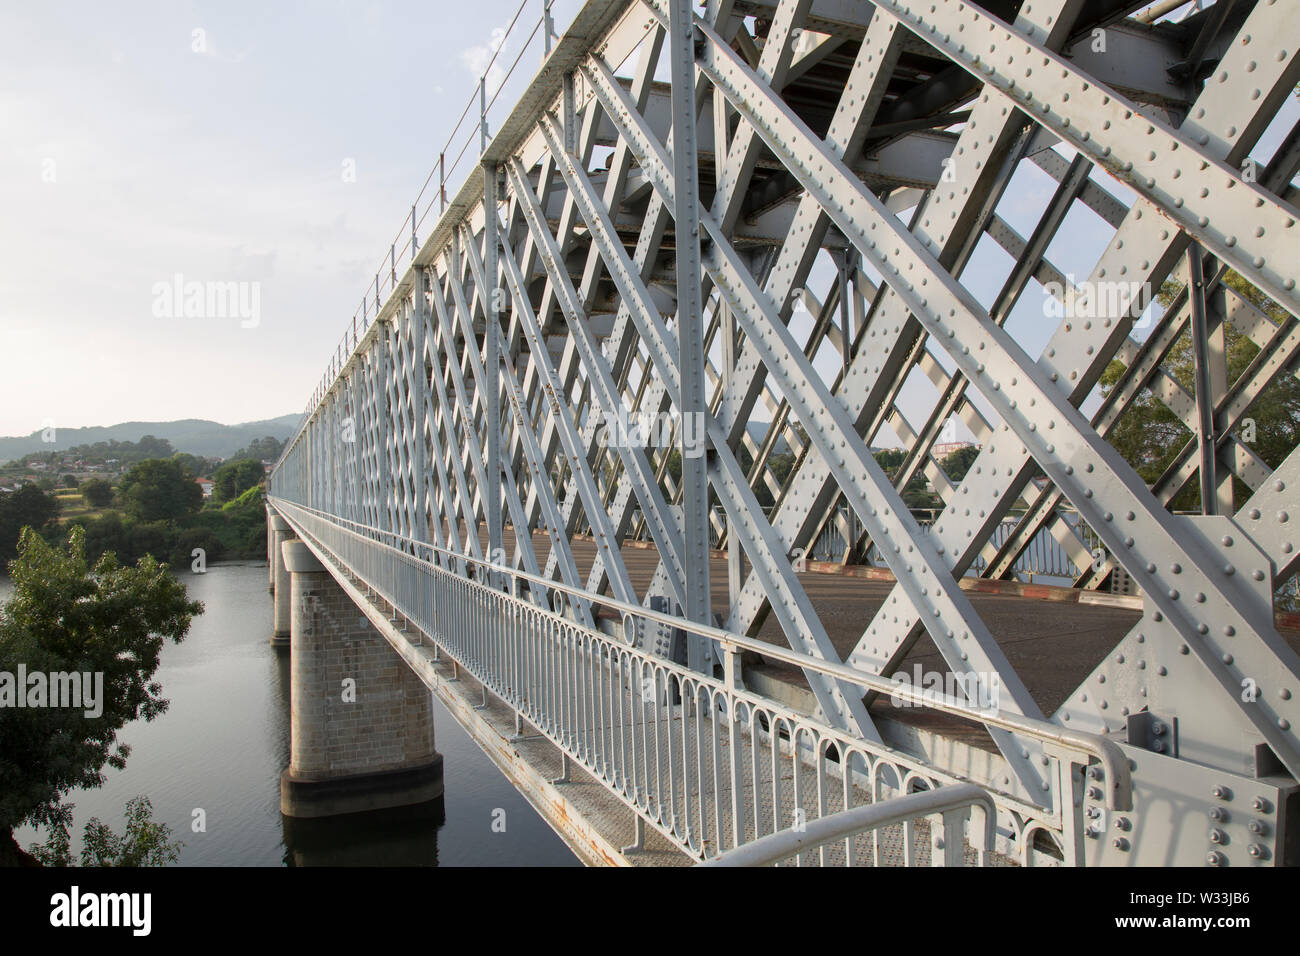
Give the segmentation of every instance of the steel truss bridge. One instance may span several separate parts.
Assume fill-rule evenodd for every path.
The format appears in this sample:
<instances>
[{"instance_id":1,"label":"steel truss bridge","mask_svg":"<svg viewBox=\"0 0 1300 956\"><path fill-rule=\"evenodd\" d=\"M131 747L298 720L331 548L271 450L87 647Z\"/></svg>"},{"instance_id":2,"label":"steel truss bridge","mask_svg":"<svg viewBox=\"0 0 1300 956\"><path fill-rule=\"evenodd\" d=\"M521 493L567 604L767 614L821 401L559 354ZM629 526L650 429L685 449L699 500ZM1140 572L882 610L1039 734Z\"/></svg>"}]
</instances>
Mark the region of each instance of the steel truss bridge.
<instances>
[{"instance_id":1,"label":"steel truss bridge","mask_svg":"<svg viewBox=\"0 0 1300 956\"><path fill-rule=\"evenodd\" d=\"M467 675L592 779L642 834L705 862L1279 865L1297 860L1300 661L1275 618L1275 595L1298 571L1300 455L1264 451L1253 436L1256 401L1300 376L1296 171L1300 163L1300 12L1287 0L1142 5L1122 0L590 0L552 46L522 97L495 131L481 124L479 167L449 199L444 179L402 249L395 245L270 478L270 504L360 597L384 609L396 640ZM969 572L991 581L1015 579L1018 559L1045 538L1069 556L1073 589L1140 594L1140 619L1046 711L960 586ZM802 556L833 529L841 564L874 558L892 574L890 592L844 655L807 592ZM1109 442L1143 408L1163 416L1178 447L1163 473L1143 479ZM929 696L891 679L926 641L959 691ZM803 710L748 676L759 655L801 674L811 705ZM979 446L969 471L950 478L935 445L952 441L956 422ZM929 744L908 749L881 728L912 713L930 719ZM924 528L903 497L920 480L937 494L942 512ZM640 580L628 568L634 546L652 554L655 573ZM872 451L901 445L901 463L885 470ZM1243 338L1249 361L1230 363L1230 344ZM755 637L775 620L785 646Z\"/></svg>"}]
</instances>

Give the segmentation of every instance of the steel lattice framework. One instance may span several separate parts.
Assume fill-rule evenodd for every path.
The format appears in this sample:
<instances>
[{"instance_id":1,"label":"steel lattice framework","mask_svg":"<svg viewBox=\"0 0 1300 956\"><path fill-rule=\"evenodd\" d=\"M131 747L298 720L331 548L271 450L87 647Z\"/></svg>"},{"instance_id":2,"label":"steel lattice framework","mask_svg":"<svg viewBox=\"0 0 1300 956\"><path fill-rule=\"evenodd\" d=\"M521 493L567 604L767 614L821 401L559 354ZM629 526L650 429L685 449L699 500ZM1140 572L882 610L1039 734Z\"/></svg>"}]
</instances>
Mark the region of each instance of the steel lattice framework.
<instances>
[{"instance_id":1,"label":"steel lattice framework","mask_svg":"<svg viewBox=\"0 0 1300 956\"><path fill-rule=\"evenodd\" d=\"M637 606L662 598L683 620L710 623L709 541L730 553L724 630L751 636L771 615L794 650L886 678L926 634L953 673L999 687L1001 711L1114 738L1133 760L1136 810L1106 829L1100 798L1081 780L1075 797L1098 822L1084 851L1089 862L1281 863L1300 764L1300 660L1274 625L1274 593L1298 571L1300 459L1293 450L1273 468L1241 433L1258 398L1300 371L1299 215L1292 180L1300 166L1300 127L1285 127L1271 156L1252 155L1300 81L1300 18L1287 0L1222 0L1177 21L1144 22L1129 0L712 0L695 11L685 0L590 0L482 154L482 168L447 208L370 325L332 366L271 480L273 498L436 547L447 570L460 554ZM1057 540L1077 569L1076 588L1099 588L1124 572L1143 596L1142 618L1054 713L1043 714L961 586L961 576L1013 577L1016 559L1043 533ZM841 531L843 562L861 561L869 544L894 574L893 591L842 661L796 572L797 561L829 527ZM1106 439L1140 401L1154 397L1185 427L1186 445L1154 484L1143 480ZM804 674L825 723L868 742L882 739L860 692L822 672ZM1041 741L991 726L1010 792L1039 803L1050 787ZM1104 241L1086 280L1067 274L1049 256L1069 244L1082 216ZM964 478L950 480L935 451L958 419L982 446ZM1011 184L1026 169L1055 182L1028 232L1011 225L1027 200ZM904 504L904 488L921 475L945 502L941 515L925 529ZM659 565L650 587L635 588L621 546L635 538L654 543ZM630 412L670 423L671 443L612 427ZM1224 343L1229 330L1257 347L1246 368L1229 378ZM891 433L904 447L902 465L887 473L871 450ZM1170 354L1184 335L1194 342L1193 382L1170 368ZM990 293L977 248L1001 250L1009 263ZM1007 320L1030 297L1045 303L1032 335ZM687 666L713 674L710 645L689 641ZM1174 498L1199 488L1203 514L1174 514ZM1169 834L1160 846L1124 835L1145 825ZM907 399L904 386L919 379L933 386L925 403ZM772 451L788 446L794 461L786 474L772 469ZM573 601L571 615L593 626L592 606ZM550 601L535 582L527 599Z\"/></svg>"}]
</instances>

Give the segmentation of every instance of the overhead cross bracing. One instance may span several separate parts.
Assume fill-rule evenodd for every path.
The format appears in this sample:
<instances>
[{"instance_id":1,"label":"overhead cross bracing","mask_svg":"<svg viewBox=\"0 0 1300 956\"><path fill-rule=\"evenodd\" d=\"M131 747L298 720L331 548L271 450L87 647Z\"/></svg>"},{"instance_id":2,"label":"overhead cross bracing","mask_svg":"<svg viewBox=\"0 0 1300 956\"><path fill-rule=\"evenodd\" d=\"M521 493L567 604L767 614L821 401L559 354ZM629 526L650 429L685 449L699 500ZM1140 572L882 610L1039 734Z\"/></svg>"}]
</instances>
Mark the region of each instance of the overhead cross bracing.
<instances>
[{"instance_id":1,"label":"overhead cross bracing","mask_svg":"<svg viewBox=\"0 0 1300 956\"><path fill-rule=\"evenodd\" d=\"M1063 784L1044 736L990 722L985 728L1006 774L981 782L1032 806L1081 805L1065 860L1114 864L1177 861L1275 865L1286 855L1284 808L1300 771L1300 659L1275 619L1275 594L1296 576L1296 431L1271 422L1272 445L1259 443L1251 410L1294 407L1276 398L1298 375L1295 211L1300 25L1284 3L1218 3L1144 23L1139 4L1099 0L970 3L826 0L712 0L683 28L686 3L588 2L482 154L482 174L465 182L367 327L332 365L272 479L273 497L401 541L426 544L439 568L487 567L485 582L552 609L562 589L564 612L582 627L602 628L602 601L668 612L687 634L681 662L694 673L722 674L726 655L701 627L749 637L775 619L792 652L879 679L890 679L924 641L974 697L994 695L1000 715L1112 739L1134 760L1134 804L1122 836L1105 827L1104 792L1083 779ZM1048 540L1069 559L1068 587L1140 594L1141 620L1046 714L969 596L962 577L1013 580L1028 549ZM806 554L833 537L841 564L876 563L892 575L892 588L846 654L835 646L801 576ZM882 741L866 685L805 665L816 720L858 740ZM1111 441L1155 407L1180 446L1158 474L1141 475ZM700 596L711 593L708 543L728 554L726 613L702 622ZM635 582L624 553L633 540L652 546L657 568L649 584ZM967 435L979 449L963 475L950 475L938 450ZM1207 838L1206 812L1249 789L1253 796ZM918 485L936 496L933 521L908 506ZM1143 809L1142 797L1173 788L1180 809Z\"/></svg>"}]
</instances>

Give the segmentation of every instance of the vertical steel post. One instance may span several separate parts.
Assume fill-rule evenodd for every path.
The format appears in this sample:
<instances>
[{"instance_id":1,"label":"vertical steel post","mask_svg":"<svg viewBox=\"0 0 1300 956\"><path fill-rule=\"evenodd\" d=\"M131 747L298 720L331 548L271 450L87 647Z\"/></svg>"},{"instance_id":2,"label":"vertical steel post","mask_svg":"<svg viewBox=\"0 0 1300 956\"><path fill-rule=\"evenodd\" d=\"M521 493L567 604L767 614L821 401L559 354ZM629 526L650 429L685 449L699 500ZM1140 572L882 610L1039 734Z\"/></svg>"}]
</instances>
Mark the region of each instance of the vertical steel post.
<instances>
[{"instance_id":1,"label":"vertical steel post","mask_svg":"<svg viewBox=\"0 0 1300 956\"><path fill-rule=\"evenodd\" d=\"M1195 395L1198 420L1198 440L1200 459L1199 471L1201 498L1203 514L1209 515L1218 513L1217 457L1214 412L1214 396L1212 392L1209 361L1209 340L1201 246L1194 242L1187 249L1187 261L1189 277L1188 290L1192 313L1191 329L1193 342Z\"/></svg>"},{"instance_id":2,"label":"vertical steel post","mask_svg":"<svg viewBox=\"0 0 1300 956\"><path fill-rule=\"evenodd\" d=\"M549 56L552 48L552 40L554 36L553 20L551 10L553 0L543 0L543 9L544 59Z\"/></svg>"},{"instance_id":3,"label":"vertical steel post","mask_svg":"<svg viewBox=\"0 0 1300 956\"><path fill-rule=\"evenodd\" d=\"M503 554L503 535L501 506L500 423L499 346L500 324L499 308L502 298L498 258L499 237L497 212L499 170L495 163L486 162L482 164L483 178L485 222L484 229L484 270L487 287L483 291L483 303L486 317L484 366L486 374L485 421L487 456L486 466L488 487L483 491L488 524L490 560L495 564Z\"/></svg>"},{"instance_id":4,"label":"vertical steel post","mask_svg":"<svg viewBox=\"0 0 1300 956\"><path fill-rule=\"evenodd\" d=\"M711 624L710 604L708 491L705 450L706 381L704 371L704 358L699 231L699 197L695 99L695 35L691 0L671 0L669 7L669 41L671 77L676 278L678 298L678 361L681 375L679 444L682 461L682 503L685 615L692 622ZM694 634L688 637L688 666L701 671L710 665L708 643Z\"/></svg>"},{"instance_id":5,"label":"vertical steel post","mask_svg":"<svg viewBox=\"0 0 1300 956\"><path fill-rule=\"evenodd\" d=\"M413 469L416 501L415 517L412 537L422 543L430 542L426 476L431 465L425 439L425 424L428 383L425 370L426 303L424 297L426 270L418 268L413 270L412 297L412 372L416 378L412 394L415 460Z\"/></svg>"},{"instance_id":6,"label":"vertical steel post","mask_svg":"<svg viewBox=\"0 0 1300 956\"><path fill-rule=\"evenodd\" d=\"M562 109L564 144L566 152L576 157L578 136L576 113L575 74L571 71L565 73L563 78Z\"/></svg>"},{"instance_id":7,"label":"vertical steel post","mask_svg":"<svg viewBox=\"0 0 1300 956\"><path fill-rule=\"evenodd\" d=\"M440 214L445 213L447 203L445 183L445 152L440 152L439 159L439 185L440 207Z\"/></svg>"},{"instance_id":8,"label":"vertical steel post","mask_svg":"<svg viewBox=\"0 0 1300 956\"><path fill-rule=\"evenodd\" d=\"M411 257L412 263L414 263L415 255L418 249L417 228L417 204L413 203L411 211Z\"/></svg>"},{"instance_id":9,"label":"vertical steel post","mask_svg":"<svg viewBox=\"0 0 1300 956\"><path fill-rule=\"evenodd\" d=\"M487 117L486 82L486 73L480 79L480 122L479 126L480 134L480 157L484 154L486 150L488 140Z\"/></svg>"},{"instance_id":10,"label":"vertical steel post","mask_svg":"<svg viewBox=\"0 0 1300 956\"><path fill-rule=\"evenodd\" d=\"M729 394L733 387L735 363L736 331L735 319L724 298L719 294L718 304L720 329L722 337L722 377L724 394ZM728 607L733 606L739 597L743 586L742 550L732 518L727 514L725 526L727 553ZM715 151L715 156L724 157L728 155L729 141L726 100L721 90L715 87L713 92L712 111ZM718 160L715 164L715 188L723 189L726 163Z\"/></svg>"},{"instance_id":11,"label":"vertical steel post","mask_svg":"<svg viewBox=\"0 0 1300 956\"><path fill-rule=\"evenodd\" d=\"M385 531L392 530L390 506L391 496L391 483L390 462L388 456L390 420L387 397L389 382L389 346L387 332L382 326L377 329L376 342L376 418L378 426L378 446L376 450L376 468L379 479L378 527Z\"/></svg>"}]
</instances>

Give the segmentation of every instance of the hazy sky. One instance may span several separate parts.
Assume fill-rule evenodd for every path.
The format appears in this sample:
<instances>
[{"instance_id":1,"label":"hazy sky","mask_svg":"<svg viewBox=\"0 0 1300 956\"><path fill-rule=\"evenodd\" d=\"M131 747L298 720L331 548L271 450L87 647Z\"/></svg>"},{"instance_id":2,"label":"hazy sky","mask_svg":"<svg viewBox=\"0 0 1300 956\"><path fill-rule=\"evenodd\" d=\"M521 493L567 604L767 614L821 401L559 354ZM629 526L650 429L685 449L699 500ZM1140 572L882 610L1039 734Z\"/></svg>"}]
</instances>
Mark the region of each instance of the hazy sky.
<instances>
[{"instance_id":1,"label":"hazy sky","mask_svg":"<svg viewBox=\"0 0 1300 956\"><path fill-rule=\"evenodd\" d=\"M0 14L0 435L27 434L49 423L64 427L197 417L232 423L300 412L461 111L475 90L494 38L515 13L519 0L460 2L274 2L269 3L67 2L11 5ZM169 315L159 300L180 276L183 283L240 281L247 297L256 285L257 319ZM1110 236L1097 217L1077 204L1048 252L1055 265L1083 281ZM999 213L1027 237L1054 189L1052 178L1025 163L999 206ZM1042 289L1032 283L1007 325L1030 355L1037 355L1057 323L1044 317ZM987 307L1013 264L1010 258L986 236L962 278ZM528 52L493 112L503 117L539 64L540 50ZM1265 163L1300 109L1292 97L1254 155ZM903 410L919 415L936 393L918 371L903 394ZM508 65L540 12L541 0L531 0L499 62ZM581 0L554 0L557 29L567 26ZM1102 171L1092 177L1127 203L1132 195ZM817 366L832 377L838 360L823 353ZM451 188L473 167L475 143ZM830 278L815 271L809 286L819 290Z\"/></svg>"},{"instance_id":2,"label":"hazy sky","mask_svg":"<svg viewBox=\"0 0 1300 956\"><path fill-rule=\"evenodd\" d=\"M299 412L476 83L495 29L507 25L519 0L401 2L55 2L0 8L0 408L0 435L28 434L49 420L59 427L195 417L230 423ZM260 321L156 316L156 283L171 284L178 273L188 282L236 281L259 284ZM555 0L554 9L561 28L579 7L579 0ZM518 77L526 83L540 60L540 51L522 62ZM531 1L522 23L540 16L541 0ZM355 182L344 181L347 160L354 161ZM519 44L513 40L502 55L508 64ZM507 111L515 97L504 95L498 107Z\"/></svg>"}]
</instances>

